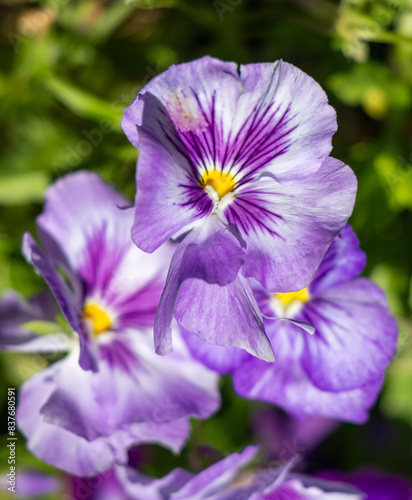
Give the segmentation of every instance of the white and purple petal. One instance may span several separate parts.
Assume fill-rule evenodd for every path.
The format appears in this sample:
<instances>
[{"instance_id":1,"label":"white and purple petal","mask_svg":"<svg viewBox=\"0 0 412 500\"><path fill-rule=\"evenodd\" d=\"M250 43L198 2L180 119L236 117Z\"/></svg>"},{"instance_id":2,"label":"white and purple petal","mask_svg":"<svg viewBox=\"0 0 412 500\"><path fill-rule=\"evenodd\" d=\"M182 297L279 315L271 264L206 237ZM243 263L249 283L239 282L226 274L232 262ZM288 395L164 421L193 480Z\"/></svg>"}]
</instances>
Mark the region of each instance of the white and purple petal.
<instances>
[{"instance_id":1,"label":"white and purple petal","mask_svg":"<svg viewBox=\"0 0 412 500\"><path fill-rule=\"evenodd\" d=\"M239 453L234 453L214 464L201 472L188 481L180 490L172 495L172 500L187 500L195 498L201 499L206 498L220 498L219 495L233 481L240 470L250 462L257 453L258 450L256 446L249 446Z\"/></svg>"},{"instance_id":2,"label":"white and purple petal","mask_svg":"<svg viewBox=\"0 0 412 500\"><path fill-rule=\"evenodd\" d=\"M241 272L247 277L254 277L268 290L279 292L297 291L308 285L312 278L332 240L345 224L352 211L357 187L356 178L351 169L341 162L329 157L316 172L310 175L301 175L289 180L279 182L267 176L245 186L226 209L224 215L229 223L238 229L246 245L246 260Z\"/></svg>"},{"instance_id":3,"label":"white and purple petal","mask_svg":"<svg viewBox=\"0 0 412 500\"><path fill-rule=\"evenodd\" d=\"M184 282L181 287L175 309L175 316L179 324L186 330L194 334L207 344L203 346L188 342L206 365L222 373L238 365L246 354L244 350L259 358L269 362L275 362L275 357L271 345L266 335L262 317L249 282L239 274L233 281L225 286L217 284L211 284L199 279L191 279ZM207 361L210 357L214 366L210 366Z\"/></svg>"},{"instance_id":4,"label":"white and purple petal","mask_svg":"<svg viewBox=\"0 0 412 500\"><path fill-rule=\"evenodd\" d=\"M54 375L55 388L43 406L41 412L45 421L59 426L88 440L95 440L101 437L108 437L125 425L136 423L143 423L148 426L150 422L162 424L189 417L206 418L216 411L220 404L217 375L208 370L190 356L182 341L176 336L176 348L174 353L166 358L158 357L153 351L152 336L145 332L131 331L126 334L118 334L117 338L104 346L98 372L93 373L82 370L75 362L76 353L71 353L71 361L67 360L63 370L61 361ZM80 392L73 391L73 385L83 388Z\"/></svg>"},{"instance_id":5,"label":"white and purple petal","mask_svg":"<svg viewBox=\"0 0 412 500\"><path fill-rule=\"evenodd\" d=\"M302 312L303 317L316 328L315 335L306 338L302 355L302 364L307 375L319 389L334 391L343 391L361 387L374 381L382 375L396 352L397 324L389 310L384 293L377 285L364 278L359 278L327 289L322 295L316 296L306 304Z\"/></svg>"},{"instance_id":6,"label":"white and purple petal","mask_svg":"<svg viewBox=\"0 0 412 500\"><path fill-rule=\"evenodd\" d=\"M267 331L278 360L272 365L250 356L234 373L233 380L235 391L240 395L247 398L266 401L281 407L296 418L300 418L313 415L360 423L364 422L368 416L368 410L375 401L381 387L383 379L381 374L369 383L362 387L350 390L337 392L322 390L315 386L311 380L306 374L301 364L301 359L304 347L304 338L309 335L292 323L278 322L272 326L267 324Z\"/></svg>"},{"instance_id":7,"label":"white and purple petal","mask_svg":"<svg viewBox=\"0 0 412 500\"><path fill-rule=\"evenodd\" d=\"M207 56L189 63L174 66L154 79L140 91L134 102L125 110L122 126L130 141L142 151L141 130L149 127L145 121L145 110L147 93L156 98L163 107L178 133L188 159L195 167L210 166L224 170L241 171L249 176L266 168L276 174L287 174L291 170L304 172L315 171L332 149L331 138L336 130L336 118L334 110L328 105L326 94L314 80L293 65L279 61L273 63L251 64L238 67L235 63L224 62ZM173 150L173 141L167 140L167 146ZM151 126L151 130L158 132L158 128Z\"/></svg>"},{"instance_id":8,"label":"white and purple petal","mask_svg":"<svg viewBox=\"0 0 412 500\"><path fill-rule=\"evenodd\" d=\"M226 285L235 280L242 265L244 257L244 252L239 242L233 235L219 220L217 216L212 216L201 226L192 230L182 243L178 246L172 259L164 290L158 308L155 321L155 347L158 354L164 355L172 352L172 341L170 327L176 302L181 286L186 280L197 279L211 284ZM183 325L191 331L190 327Z\"/></svg>"},{"instance_id":9,"label":"white and purple petal","mask_svg":"<svg viewBox=\"0 0 412 500\"><path fill-rule=\"evenodd\" d=\"M23 238L23 253L28 261L42 276L53 293L60 308L73 330L78 333L80 340L80 344L79 363L84 370L91 370L95 371L97 369L96 350L91 341L89 333L81 317L83 308L82 299L77 290L77 283L72 288L68 286L51 259L41 250L31 235L27 232Z\"/></svg>"},{"instance_id":10,"label":"white and purple petal","mask_svg":"<svg viewBox=\"0 0 412 500\"><path fill-rule=\"evenodd\" d=\"M312 296L320 295L329 288L346 282L360 275L366 263L366 255L359 247L359 240L351 227L348 223L336 237L328 249L310 285L310 292Z\"/></svg>"},{"instance_id":11,"label":"white and purple petal","mask_svg":"<svg viewBox=\"0 0 412 500\"><path fill-rule=\"evenodd\" d=\"M157 424L152 421L126 425L121 429L115 430L110 436L93 439L86 439L63 428L58 420L59 415L55 414L55 422L51 423L45 420L42 414L42 409L55 391L58 383L58 371L65 371L69 374L73 373L73 360L67 358L36 374L22 386L19 395L19 403L17 413L17 422L20 430L27 438L27 446L36 456L56 467L78 476L90 476L103 472L114 464L127 464L127 449L141 443L157 443L170 448L173 452L178 452L184 444L190 431L187 419L180 419L171 423ZM87 402L82 396L93 397L84 385L77 385L77 394L82 402L89 405L88 413L91 425L95 425L97 417L103 420L102 408L96 407L96 403L91 399ZM67 405L60 408L61 412L68 410ZM61 415L63 419L67 420L67 416ZM73 382L79 382L74 377ZM84 372L91 376L91 372ZM101 429L105 424L100 424Z\"/></svg>"}]
</instances>

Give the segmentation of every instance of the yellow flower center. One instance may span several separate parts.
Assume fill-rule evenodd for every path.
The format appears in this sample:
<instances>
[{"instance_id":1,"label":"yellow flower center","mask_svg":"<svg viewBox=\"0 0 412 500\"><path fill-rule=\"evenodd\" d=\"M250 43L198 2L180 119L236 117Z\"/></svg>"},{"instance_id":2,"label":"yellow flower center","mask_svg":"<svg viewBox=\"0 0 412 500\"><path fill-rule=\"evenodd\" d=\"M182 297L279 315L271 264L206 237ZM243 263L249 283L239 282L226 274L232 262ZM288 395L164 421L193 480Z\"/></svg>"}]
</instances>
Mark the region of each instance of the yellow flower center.
<instances>
[{"instance_id":1,"label":"yellow flower center","mask_svg":"<svg viewBox=\"0 0 412 500\"><path fill-rule=\"evenodd\" d=\"M292 302L297 301L305 303L305 302L309 301L310 297L309 293L308 288L304 288L296 292L278 293L276 295L277 297L285 307L288 307Z\"/></svg>"},{"instance_id":2,"label":"yellow flower center","mask_svg":"<svg viewBox=\"0 0 412 500\"><path fill-rule=\"evenodd\" d=\"M228 193L233 191L236 183L234 176L229 173L222 172L215 169L204 173L201 182L201 187L204 188L207 186L211 186L215 190L221 200L224 196Z\"/></svg>"},{"instance_id":3,"label":"yellow flower center","mask_svg":"<svg viewBox=\"0 0 412 500\"><path fill-rule=\"evenodd\" d=\"M83 312L83 319L90 321L93 327L93 332L96 336L110 329L112 321L108 313L103 310L100 306L94 303L86 303Z\"/></svg>"}]
</instances>

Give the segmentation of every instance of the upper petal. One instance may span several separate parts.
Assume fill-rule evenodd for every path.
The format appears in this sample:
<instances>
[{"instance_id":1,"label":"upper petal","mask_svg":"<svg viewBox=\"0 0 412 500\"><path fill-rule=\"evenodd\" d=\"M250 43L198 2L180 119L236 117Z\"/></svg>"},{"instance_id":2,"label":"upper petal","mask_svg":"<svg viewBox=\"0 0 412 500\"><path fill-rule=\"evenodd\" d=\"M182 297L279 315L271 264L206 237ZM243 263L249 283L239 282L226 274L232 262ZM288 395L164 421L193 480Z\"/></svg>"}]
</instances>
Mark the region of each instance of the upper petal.
<instances>
[{"instance_id":1,"label":"upper petal","mask_svg":"<svg viewBox=\"0 0 412 500\"><path fill-rule=\"evenodd\" d=\"M204 57L192 62L173 66L155 78L140 91L136 99L125 111L122 123L124 130L130 141L142 151L143 147L140 127L145 127L144 118L147 93L155 96L164 106L164 122L169 117L176 129L193 166L212 165L216 168L240 170L248 177L263 169L287 175L290 170L303 172L315 171L331 151L331 138L336 129L336 118L334 110L328 105L326 94L314 80L293 65L278 61L274 63L251 64L240 67L238 72L237 65L209 57Z\"/></svg>"},{"instance_id":2,"label":"upper petal","mask_svg":"<svg viewBox=\"0 0 412 500\"><path fill-rule=\"evenodd\" d=\"M130 231L132 214L126 214L120 209L132 205L112 187L101 180L97 174L85 171L80 171L62 177L49 188L46 193L46 202L42 213L36 220L38 227L55 241L63 252L74 270L78 270L79 266L84 262L84 252L97 231L102 231L103 226L112 240L127 241Z\"/></svg>"},{"instance_id":3,"label":"upper petal","mask_svg":"<svg viewBox=\"0 0 412 500\"><path fill-rule=\"evenodd\" d=\"M341 283L347 282L361 274L366 262L366 256L363 251L359 248L359 241L351 227L347 224L335 238L326 253L320 265L310 286L310 292L312 296L321 294L328 289Z\"/></svg>"},{"instance_id":4,"label":"upper petal","mask_svg":"<svg viewBox=\"0 0 412 500\"><path fill-rule=\"evenodd\" d=\"M214 93L218 96L220 107L226 110L227 115L233 115L237 99L242 89L239 85L239 78L236 64L205 56L195 61L170 67L167 71L154 78L140 91L131 105L125 110L122 125L124 131L131 143L140 148L138 127L142 125L143 120L144 102L142 98L147 92L159 98L165 106L171 118L180 129L205 128L207 124L202 112L202 103L205 107Z\"/></svg>"}]
</instances>

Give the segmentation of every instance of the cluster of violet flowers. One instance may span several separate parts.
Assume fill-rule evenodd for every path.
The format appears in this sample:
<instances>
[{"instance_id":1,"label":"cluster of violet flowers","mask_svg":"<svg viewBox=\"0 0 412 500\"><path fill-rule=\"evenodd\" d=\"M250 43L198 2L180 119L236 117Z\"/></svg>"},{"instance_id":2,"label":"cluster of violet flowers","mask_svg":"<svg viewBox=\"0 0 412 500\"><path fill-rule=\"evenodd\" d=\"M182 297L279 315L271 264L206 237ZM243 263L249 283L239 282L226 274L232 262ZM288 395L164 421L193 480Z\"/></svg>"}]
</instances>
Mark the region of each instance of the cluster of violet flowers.
<instances>
[{"instance_id":1,"label":"cluster of violet flowers","mask_svg":"<svg viewBox=\"0 0 412 500\"><path fill-rule=\"evenodd\" d=\"M25 301L16 291L6 292L0 304L0 348L10 351L67 354L26 381L18 393L17 424L32 454L67 473L73 490L67 498L133 500L303 500L307 499L346 500L393 498L408 499L406 485L368 473L350 478L330 471L316 478L294 473L294 460L269 468L256 465L257 446L250 446L219 461L199 474L176 468L163 478L150 478L131 465L130 450L144 443L159 444L179 454L190 436L190 418L207 419L220 409L219 376L231 373L235 392L243 398L270 402L300 421L320 417L357 423L364 422L381 389L386 368L396 351L397 328L382 291L371 281L360 276L366 261L356 236L347 222L354 206L357 184L353 171L346 165L330 156L332 137L337 128L335 113L319 85L299 69L283 62L240 66L208 57L172 67L145 86L125 111L122 126L128 138L138 149L136 181L137 191L134 206L95 173L80 171L62 177L48 189L44 209L36 221L40 246L28 232L23 239L23 254L50 289ZM57 479L21 470L20 487L22 498L62 489ZM38 335L28 328L33 320L54 321L63 313L71 332ZM96 484L85 497L84 488L93 477ZM376 496L376 483L388 497Z\"/></svg>"}]
</instances>

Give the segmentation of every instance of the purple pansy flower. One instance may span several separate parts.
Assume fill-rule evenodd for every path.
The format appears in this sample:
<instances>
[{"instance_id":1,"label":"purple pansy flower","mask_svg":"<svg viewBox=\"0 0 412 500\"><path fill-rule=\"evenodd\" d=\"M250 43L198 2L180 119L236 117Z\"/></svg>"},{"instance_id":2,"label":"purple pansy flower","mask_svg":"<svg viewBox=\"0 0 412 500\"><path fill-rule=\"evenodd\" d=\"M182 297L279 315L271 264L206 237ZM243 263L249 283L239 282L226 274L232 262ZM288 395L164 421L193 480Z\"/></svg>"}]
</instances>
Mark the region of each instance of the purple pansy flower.
<instances>
[{"instance_id":1,"label":"purple pansy flower","mask_svg":"<svg viewBox=\"0 0 412 500\"><path fill-rule=\"evenodd\" d=\"M72 500L106 500L110 499L123 500L361 500L365 498L351 485L333 482L307 476L290 474L288 466L244 471L242 470L250 464L257 452L256 446L249 446L240 453L235 453L214 464L196 475L179 468L173 470L167 475L158 479L144 474L130 467L117 466L93 478L83 478L69 477L61 486L63 497ZM29 492L27 480L25 490Z\"/></svg>"},{"instance_id":2,"label":"purple pansy flower","mask_svg":"<svg viewBox=\"0 0 412 500\"><path fill-rule=\"evenodd\" d=\"M245 279L252 276L270 291L285 292L301 289L309 283L330 243L346 222L352 211L356 190L356 179L350 168L329 156L332 136L336 130L335 111L328 105L326 95L316 82L294 66L281 61L240 66L209 57L191 62L174 66L154 79L140 91L135 100L125 111L122 124L127 137L139 150L137 173L136 217L132 232L133 241L146 252L153 252L169 238L184 237L173 258L155 322L155 351L165 355L173 349L169 327L179 291L181 297L190 296L191 307L177 319L187 329L211 344L240 347L267 361L274 361L272 349L265 334L261 316ZM204 298L204 282L217 286ZM224 321L222 314L228 312L230 316Z\"/></svg>"},{"instance_id":3,"label":"purple pansy flower","mask_svg":"<svg viewBox=\"0 0 412 500\"><path fill-rule=\"evenodd\" d=\"M38 227L45 251L41 250L29 234L24 236L24 250L27 258L44 277L75 334L66 341L67 356L35 375L24 384L20 392L17 413L18 426L28 439L28 447L40 458L71 473L82 476L91 475L106 469L113 463L126 463L127 448L138 442L157 442L178 451L186 441L189 431L188 417L206 418L216 411L220 402L217 386L218 377L191 357L183 341L178 339L178 347L172 356L164 359L153 352L153 320L168 266L170 249L165 248L153 255L146 254L135 247L130 238L132 215L131 210L119 210L128 204L116 191L91 173L81 172L63 177L48 190L45 209L38 219ZM45 336L40 345L28 337L34 351L48 352L64 350L54 336ZM21 323L27 322L27 305L20 304ZM0 340L4 345L5 334L0 333ZM17 312L13 320L19 321Z\"/></svg>"},{"instance_id":4,"label":"purple pansy flower","mask_svg":"<svg viewBox=\"0 0 412 500\"><path fill-rule=\"evenodd\" d=\"M269 364L235 348L208 346L186 332L185 337L194 355L208 366L222 373L232 372L236 392L244 397L263 400L279 405L294 416L301 418L307 415L315 415L362 423L367 417L367 411L374 402L383 382L384 371L396 351L397 325L390 312L383 291L368 279L358 277L365 265L365 255L359 248L359 242L348 224L329 248L311 284L298 292L279 294L270 293L255 284L255 295L265 319L266 332L277 355L276 364ZM299 326L310 324L314 326L315 332L312 336ZM268 318L291 318L292 322Z\"/></svg>"},{"instance_id":5,"label":"purple pansy flower","mask_svg":"<svg viewBox=\"0 0 412 500\"><path fill-rule=\"evenodd\" d=\"M182 469L176 469L162 479L154 481L135 471L131 471L124 468L120 472L122 476L122 484L131 500L195 500L334 500L362 500L362 495L357 492L356 488L340 483L334 483L304 476L295 476L288 471L289 467L280 467L243 471L244 467L249 465L258 450L255 446L249 446L240 453L234 453L223 459L196 475L191 475Z\"/></svg>"},{"instance_id":6,"label":"purple pansy flower","mask_svg":"<svg viewBox=\"0 0 412 500\"><path fill-rule=\"evenodd\" d=\"M323 471L312 477L290 473L287 468L269 468L258 471L241 471L249 463L257 451L255 447L249 447L239 454L233 454L195 475L183 469L175 469L163 478L155 479L129 467L116 466L97 476L88 478L68 477L57 477L34 471L18 471L17 498L34 499L47 493L59 494L66 500L206 500L392 500L410 500L411 486L404 479L389 475L385 472L372 469L363 470L351 475L346 475L333 471ZM0 478L0 489L6 489L6 481Z\"/></svg>"}]
</instances>

